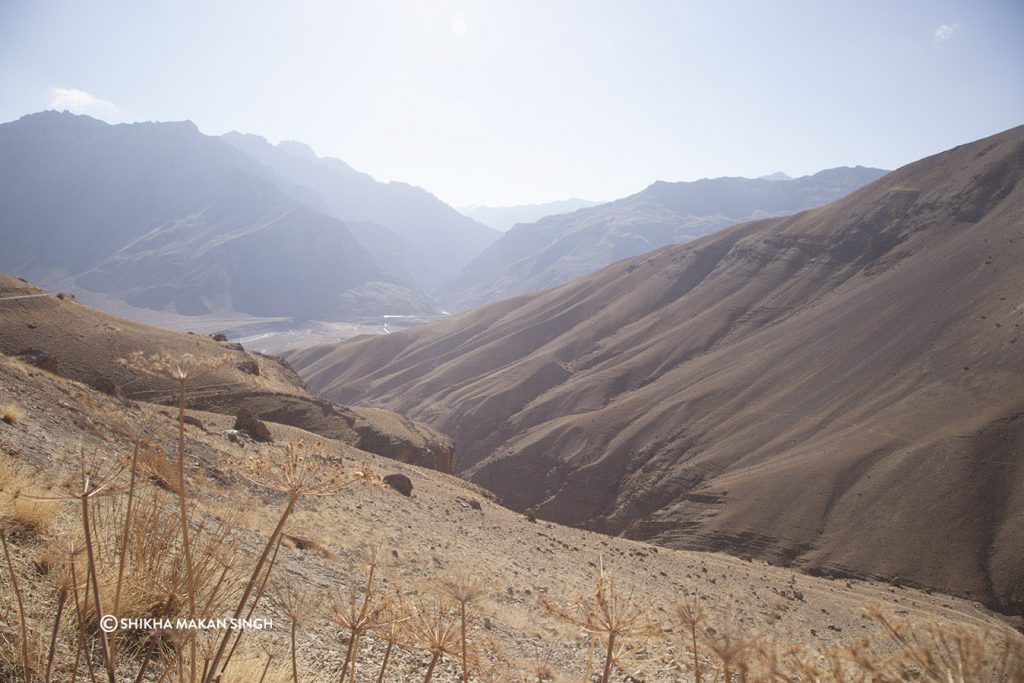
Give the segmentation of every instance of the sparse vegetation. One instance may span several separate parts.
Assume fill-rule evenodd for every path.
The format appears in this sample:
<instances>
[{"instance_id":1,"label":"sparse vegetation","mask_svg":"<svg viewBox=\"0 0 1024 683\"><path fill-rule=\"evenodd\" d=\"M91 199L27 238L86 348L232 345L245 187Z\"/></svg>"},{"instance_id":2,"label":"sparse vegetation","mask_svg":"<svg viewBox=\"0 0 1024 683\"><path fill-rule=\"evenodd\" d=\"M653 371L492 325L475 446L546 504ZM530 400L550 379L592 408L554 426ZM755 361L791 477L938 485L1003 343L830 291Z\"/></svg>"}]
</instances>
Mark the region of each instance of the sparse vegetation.
<instances>
[{"instance_id":1,"label":"sparse vegetation","mask_svg":"<svg viewBox=\"0 0 1024 683\"><path fill-rule=\"evenodd\" d=\"M310 544L284 540L302 500L340 496L366 484L389 496L372 470L330 459L322 444L297 441L263 451L247 451L229 466L232 474L262 493L277 523L241 525L233 507L223 502L200 503L201 479L188 483L178 465L185 453L180 404L177 463L158 444L154 424L117 430L130 446L122 455L110 439L110 452L83 447L46 477L0 455L0 517L4 570L0 579L0 678L31 683L71 680L243 682L387 680L398 656L404 680L447 680L563 681L562 673L544 661L510 663L501 650L500 635L486 632L480 609L491 608L494 589L466 570L439 567L425 584L393 576L392 549L379 537L364 545L342 585L319 587L299 581L291 570L282 570L282 554L306 554L334 562L333 554L312 552L324 538L309 530ZM619 580L598 561L593 587L574 599L544 594L536 598L553 625L574 630L559 635L576 671L603 682L629 677L652 681L825 681L914 680L951 682L1016 680L1024 669L1024 638L1010 629L918 623L874 611L869 614L874 633L853 646L773 642L767 630L740 627L694 596L685 596L671 609ZM262 605L282 619L275 632L257 634L230 629L208 632L170 628L126 628L107 634L100 626L103 615L125 618L254 617ZM339 661L329 667L304 667L303 644L311 641L308 629L341 629ZM494 600L492 615L502 618L510 603ZM307 510L299 516L306 526L316 523Z\"/></svg>"},{"instance_id":2,"label":"sparse vegetation","mask_svg":"<svg viewBox=\"0 0 1024 683\"><path fill-rule=\"evenodd\" d=\"M15 425L23 418L23 412L20 408L13 404L7 404L0 407L0 421L10 425Z\"/></svg>"}]
</instances>

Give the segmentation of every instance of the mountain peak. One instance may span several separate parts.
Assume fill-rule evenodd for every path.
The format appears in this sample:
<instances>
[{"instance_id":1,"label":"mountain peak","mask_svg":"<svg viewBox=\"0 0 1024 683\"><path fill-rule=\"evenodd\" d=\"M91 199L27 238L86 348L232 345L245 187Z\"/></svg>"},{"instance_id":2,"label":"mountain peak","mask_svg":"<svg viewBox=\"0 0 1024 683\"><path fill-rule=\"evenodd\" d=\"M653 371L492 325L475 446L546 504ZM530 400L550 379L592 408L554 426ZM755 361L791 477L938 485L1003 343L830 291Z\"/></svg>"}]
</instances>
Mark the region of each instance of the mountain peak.
<instances>
[{"instance_id":1,"label":"mountain peak","mask_svg":"<svg viewBox=\"0 0 1024 683\"><path fill-rule=\"evenodd\" d=\"M794 179L790 176L782 171L776 171L776 172L766 175L760 177L759 179L773 181L789 181Z\"/></svg>"},{"instance_id":2,"label":"mountain peak","mask_svg":"<svg viewBox=\"0 0 1024 683\"><path fill-rule=\"evenodd\" d=\"M301 142L290 140L286 140L277 144L277 148L282 151L297 157L314 161L319 158L311 147Z\"/></svg>"}]
</instances>

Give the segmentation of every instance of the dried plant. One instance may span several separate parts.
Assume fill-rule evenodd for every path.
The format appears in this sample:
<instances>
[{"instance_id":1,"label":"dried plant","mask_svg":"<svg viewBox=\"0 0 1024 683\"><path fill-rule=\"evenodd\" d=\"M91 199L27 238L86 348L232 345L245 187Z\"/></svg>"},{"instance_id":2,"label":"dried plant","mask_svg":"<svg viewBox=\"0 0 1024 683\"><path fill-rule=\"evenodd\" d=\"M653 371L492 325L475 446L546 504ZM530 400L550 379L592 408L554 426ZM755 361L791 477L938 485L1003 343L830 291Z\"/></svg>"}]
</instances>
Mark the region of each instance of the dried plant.
<instances>
[{"instance_id":1,"label":"dried plant","mask_svg":"<svg viewBox=\"0 0 1024 683\"><path fill-rule=\"evenodd\" d=\"M2 546L5 561L9 574L17 605L19 624L19 638L21 649L21 667L23 672L25 683L30 683L31 670L28 649L28 634L25 607L16 569L10 551L7 538L9 531L9 526L0 519L0 542Z\"/></svg>"},{"instance_id":2,"label":"dried plant","mask_svg":"<svg viewBox=\"0 0 1024 683\"><path fill-rule=\"evenodd\" d=\"M676 605L675 612L678 622L677 627L684 634L687 641L684 645L689 647L692 659L694 683L701 683L702 673L697 640L699 631L706 618L706 614L703 608L694 599L685 599Z\"/></svg>"},{"instance_id":3,"label":"dried plant","mask_svg":"<svg viewBox=\"0 0 1024 683\"><path fill-rule=\"evenodd\" d=\"M307 619L311 609L313 597L307 589L288 585L276 585L273 589L273 603L278 609L289 621L290 652L292 671L292 679L294 683L299 683L296 640L298 625Z\"/></svg>"},{"instance_id":4,"label":"dried plant","mask_svg":"<svg viewBox=\"0 0 1024 683\"><path fill-rule=\"evenodd\" d=\"M12 425L16 424L23 418L23 411L15 405L11 404L0 406L0 421Z\"/></svg>"},{"instance_id":5,"label":"dried plant","mask_svg":"<svg viewBox=\"0 0 1024 683\"><path fill-rule=\"evenodd\" d=\"M121 492L120 483L123 468L118 461L94 454L89 455L84 447L79 450L77 465L77 476L66 479L59 487L64 489L64 494L29 496L37 500L75 500L80 504L81 519L87 562L87 574L86 579L92 592L97 615L103 615L102 594L96 569L97 564L91 513L92 504L95 499L116 495ZM116 678L115 665L107 633L101 629L100 634L101 648L108 680L114 683Z\"/></svg>"},{"instance_id":6,"label":"dried plant","mask_svg":"<svg viewBox=\"0 0 1024 683\"><path fill-rule=\"evenodd\" d=\"M485 585L467 572L457 573L454 577L441 580L441 591L458 606L460 618L460 640L462 673L463 683L469 683L469 668L467 658L467 607L483 598L487 593Z\"/></svg>"},{"instance_id":7,"label":"dried plant","mask_svg":"<svg viewBox=\"0 0 1024 683\"><path fill-rule=\"evenodd\" d=\"M185 354L176 357L166 353L146 355L140 350L117 362L130 368L148 375L170 379L177 383L178 392L178 438L177 461L178 469L177 486L180 503L180 521L186 572L190 618L196 618L196 604L195 585L187 516L187 493L184 462L185 395L187 383L200 377L214 369L225 365L229 360L226 356L210 357L202 357L191 354ZM191 657L190 681L196 681L196 643L193 635L190 639Z\"/></svg>"},{"instance_id":8,"label":"dried plant","mask_svg":"<svg viewBox=\"0 0 1024 683\"><path fill-rule=\"evenodd\" d=\"M565 607L549 601L544 602L545 609L556 618L579 628L591 637L604 645L605 661L600 683L608 683L617 654L626 640L661 635L662 629L647 616L647 609L636 600L632 588L626 592L620 591L615 582L605 571L601 562L594 590Z\"/></svg>"},{"instance_id":9,"label":"dried plant","mask_svg":"<svg viewBox=\"0 0 1024 683\"><path fill-rule=\"evenodd\" d=\"M265 563L272 550L278 546L286 523L300 498L307 496L322 496L337 495L357 484L379 484L382 479L366 467L360 470L350 470L339 463L329 463L324 459L322 443L318 442L308 447L304 441L284 445L282 459L274 458L265 453L247 459L239 468L239 473L251 483L287 495L287 503L250 576L233 615L235 619L240 618L261 575ZM203 682L210 683L231 639L233 629L229 627L225 631L211 668Z\"/></svg>"},{"instance_id":10,"label":"dried plant","mask_svg":"<svg viewBox=\"0 0 1024 683\"><path fill-rule=\"evenodd\" d=\"M349 640L338 683L344 683L349 666L351 666L350 679L355 682L359 645L360 641L367 631L379 624L386 604L379 595L375 581L376 575L380 561L380 545L372 545L362 550L362 560L366 567L367 577L365 583L353 583L347 592L341 592L333 597L327 617L331 622L348 631Z\"/></svg>"},{"instance_id":11,"label":"dried plant","mask_svg":"<svg viewBox=\"0 0 1024 683\"><path fill-rule=\"evenodd\" d=\"M439 660L445 655L459 657L459 622L458 613L442 600L437 598L431 600L419 599L414 605L408 625L409 632L416 643L432 654L424 679L424 683L429 683Z\"/></svg>"}]
</instances>

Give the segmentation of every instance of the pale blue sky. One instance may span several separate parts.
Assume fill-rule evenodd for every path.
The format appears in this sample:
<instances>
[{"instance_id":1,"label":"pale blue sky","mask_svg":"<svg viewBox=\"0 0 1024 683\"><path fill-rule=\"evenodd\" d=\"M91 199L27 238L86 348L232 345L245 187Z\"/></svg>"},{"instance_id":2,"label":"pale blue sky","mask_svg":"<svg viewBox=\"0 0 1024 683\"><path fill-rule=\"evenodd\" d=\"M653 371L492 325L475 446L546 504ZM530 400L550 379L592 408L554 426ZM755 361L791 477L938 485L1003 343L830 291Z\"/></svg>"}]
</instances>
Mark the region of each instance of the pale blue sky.
<instances>
[{"instance_id":1,"label":"pale blue sky","mask_svg":"<svg viewBox=\"0 0 1024 683\"><path fill-rule=\"evenodd\" d=\"M205 133L218 134L234 129L260 134L272 140L297 139L374 176L422 185L453 205L530 203L571 197L610 199L636 192L655 180L688 180L725 175L758 176L780 169L797 176L831 166L860 164L890 168L1024 122L1024 4L1018 0L841 2L470 1L346 2L47 2L0 0L0 122L58 105L117 121L192 119Z\"/></svg>"}]
</instances>

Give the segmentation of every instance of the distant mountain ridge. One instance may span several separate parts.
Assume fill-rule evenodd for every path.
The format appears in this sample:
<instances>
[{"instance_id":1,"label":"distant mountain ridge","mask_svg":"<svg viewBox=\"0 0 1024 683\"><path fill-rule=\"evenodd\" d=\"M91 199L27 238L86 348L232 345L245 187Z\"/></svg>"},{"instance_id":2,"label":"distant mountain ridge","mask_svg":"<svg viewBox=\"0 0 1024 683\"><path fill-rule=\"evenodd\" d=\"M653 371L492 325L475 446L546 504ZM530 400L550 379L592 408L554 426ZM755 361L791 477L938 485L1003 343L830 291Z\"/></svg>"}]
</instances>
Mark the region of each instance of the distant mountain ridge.
<instances>
[{"instance_id":1,"label":"distant mountain ridge","mask_svg":"<svg viewBox=\"0 0 1024 683\"><path fill-rule=\"evenodd\" d=\"M826 206L786 217L743 223L683 245L671 245L545 291L500 301L441 322L383 337L363 337L288 354L287 359L310 385L337 401L375 404L416 418L455 438L462 475L497 492L507 504L548 519L679 547L721 550L829 575L889 578L975 598L1010 614L1024 609L1024 358L1024 136L1023 126L909 164ZM650 188L674 197L668 185Z\"/></svg>"},{"instance_id":2,"label":"distant mountain ridge","mask_svg":"<svg viewBox=\"0 0 1024 683\"><path fill-rule=\"evenodd\" d=\"M839 198L884 175L887 171L857 166L832 169L784 182L766 179L726 178L706 179L693 182L657 182L635 195L568 214L545 218L533 224L515 226L477 256L438 292L442 305L451 310L465 310L497 300L550 287L590 273L612 262L645 253L669 244L685 242L745 220L785 215L822 205Z\"/></svg>"},{"instance_id":3,"label":"distant mountain ridge","mask_svg":"<svg viewBox=\"0 0 1024 683\"><path fill-rule=\"evenodd\" d=\"M500 236L499 232L463 215L425 190L400 182L383 183L337 159L317 157L311 148L301 143L285 141L274 146L260 136L232 132L222 136L225 141L266 166L289 183L310 189L319 199L317 207L352 226L358 224L357 237L370 251L379 265L395 277L400 278L429 293L455 274L476 255Z\"/></svg>"},{"instance_id":4,"label":"distant mountain ridge","mask_svg":"<svg viewBox=\"0 0 1024 683\"><path fill-rule=\"evenodd\" d=\"M259 316L331 319L379 311L382 306L398 311L417 312L434 310L431 301L381 270L341 221L310 208L311 194L304 188L284 185L269 169L219 139L201 134L192 122L109 125L88 117L49 111L0 125L0 241L0 269L39 281L61 275L84 289L120 298L131 305L192 315L216 311L237 311Z\"/></svg>"},{"instance_id":5,"label":"distant mountain ridge","mask_svg":"<svg viewBox=\"0 0 1024 683\"><path fill-rule=\"evenodd\" d=\"M504 232L515 225L521 223L532 223L548 216L570 213L583 208L588 208L604 202L599 202L576 198L543 203L502 207L486 206L477 206L457 207L460 212L488 226Z\"/></svg>"}]
</instances>

